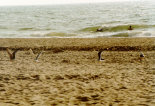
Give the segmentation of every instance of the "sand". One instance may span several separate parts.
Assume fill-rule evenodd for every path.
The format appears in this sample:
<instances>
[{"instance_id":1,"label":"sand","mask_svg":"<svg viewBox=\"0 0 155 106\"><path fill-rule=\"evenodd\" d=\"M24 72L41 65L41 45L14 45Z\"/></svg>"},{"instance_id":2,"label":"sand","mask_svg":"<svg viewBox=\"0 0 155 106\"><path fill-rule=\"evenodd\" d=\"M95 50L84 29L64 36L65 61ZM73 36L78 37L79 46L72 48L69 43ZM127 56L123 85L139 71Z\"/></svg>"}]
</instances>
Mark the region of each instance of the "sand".
<instances>
[{"instance_id":1,"label":"sand","mask_svg":"<svg viewBox=\"0 0 155 106\"><path fill-rule=\"evenodd\" d=\"M83 106L155 106L155 38L94 38L90 39L86 38L81 39L75 38L62 38L53 38L23 39L25 38L17 39L2 39L1 37L0 42L0 106L56 106L54 105L63 106L72 106L76 105ZM9 48L13 51L18 48L19 50L16 54L16 60L10 60L8 55L5 48ZM103 50L102 57L105 61L98 61L98 51L102 49ZM41 51L43 51L42 55L39 57L38 61L35 61L35 56ZM141 52L146 56L143 58L139 57ZM30 48L33 50L34 54L29 50Z\"/></svg>"}]
</instances>

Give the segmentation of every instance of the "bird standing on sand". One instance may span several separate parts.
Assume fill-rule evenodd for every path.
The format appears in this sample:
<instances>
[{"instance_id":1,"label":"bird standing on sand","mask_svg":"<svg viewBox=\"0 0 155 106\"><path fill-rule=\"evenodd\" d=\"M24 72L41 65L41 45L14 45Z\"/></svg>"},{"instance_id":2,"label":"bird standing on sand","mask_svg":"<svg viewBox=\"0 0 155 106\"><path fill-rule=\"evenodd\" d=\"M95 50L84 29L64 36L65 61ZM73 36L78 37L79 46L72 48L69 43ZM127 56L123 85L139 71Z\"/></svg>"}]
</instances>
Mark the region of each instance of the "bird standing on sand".
<instances>
[{"instance_id":1,"label":"bird standing on sand","mask_svg":"<svg viewBox=\"0 0 155 106\"><path fill-rule=\"evenodd\" d=\"M98 54L98 59L99 61L103 61L105 59L102 59L101 54L103 51L99 51Z\"/></svg>"},{"instance_id":2,"label":"bird standing on sand","mask_svg":"<svg viewBox=\"0 0 155 106\"><path fill-rule=\"evenodd\" d=\"M144 55L141 51L140 56L142 59L144 56Z\"/></svg>"},{"instance_id":3,"label":"bird standing on sand","mask_svg":"<svg viewBox=\"0 0 155 106\"><path fill-rule=\"evenodd\" d=\"M11 52L8 48L6 49L8 54L10 58L10 60L15 60L15 55L18 50L17 48L12 54Z\"/></svg>"}]
</instances>

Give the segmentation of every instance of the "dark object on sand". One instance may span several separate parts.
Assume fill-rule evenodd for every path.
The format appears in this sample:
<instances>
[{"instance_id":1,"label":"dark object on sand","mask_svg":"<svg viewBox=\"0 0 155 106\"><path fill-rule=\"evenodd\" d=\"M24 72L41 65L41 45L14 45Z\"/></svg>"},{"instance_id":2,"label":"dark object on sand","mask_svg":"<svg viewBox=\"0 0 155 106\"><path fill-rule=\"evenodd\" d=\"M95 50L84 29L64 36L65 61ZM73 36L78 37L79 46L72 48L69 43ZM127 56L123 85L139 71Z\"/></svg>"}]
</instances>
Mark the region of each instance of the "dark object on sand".
<instances>
[{"instance_id":1,"label":"dark object on sand","mask_svg":"<svg viewBox=\"0 0 155 106\"><path fill-rule=\"evenodd\" d=\"M15 60L15 55L18 50L17 48L12 54L11 52L8 48L6 49L8 54L10 58L10 60Z\"/></svg>"},{"instance_id":2,"label":"dark object on sand","mask_svg":"<svg viewBox=\"0 0 155 106\"><path fill-rule=\"evenodd\" d=\"M100 50L98 53L98 60L101 61L105 59L102 59L101 54L102 52L104 52Z\"/></svg>"},{"instance_id":3,"label":"dark object on sand","mask_svg":"<svg viewBox=\"0 0 155 106\"><path fill-rule=\"evenodd\" d=\"M129 26L128 30L133 30L132 26Z\"/></svg>"}]
</instances>

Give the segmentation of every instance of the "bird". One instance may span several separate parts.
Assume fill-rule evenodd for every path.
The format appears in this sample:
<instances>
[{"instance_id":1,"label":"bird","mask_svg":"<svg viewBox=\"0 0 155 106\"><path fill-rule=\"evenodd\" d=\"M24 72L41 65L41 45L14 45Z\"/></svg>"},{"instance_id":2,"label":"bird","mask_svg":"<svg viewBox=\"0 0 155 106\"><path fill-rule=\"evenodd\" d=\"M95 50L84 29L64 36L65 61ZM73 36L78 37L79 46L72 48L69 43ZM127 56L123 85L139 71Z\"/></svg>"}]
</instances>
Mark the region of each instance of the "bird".
<instances>
[{"instance_id":1,"label":"bird","mask_svg":"<svg viewBox=\"0 0 155 106\"><path fill-rule=\"evenodd\" d=\"M139 57L139 58L141 62L144 58L144 55L141 51Z\"/></svg>"},{"instance_id":2,"label":"bird","mask_svg":"<svg viewBox=\"0 0 155 106\"><path fill-rule=\"evenodd\" d=\"M98 59L99 61L103 61L105 59L102 59L101 54L103 51L100 50L98 53Z\"/></svg>"},{"instance_id":3,"label":"bird","mask_svg":"<svg viewBox=\"0 0 155 106\"><path fill-rule=\"evenodd\" d=\"M41 51L36 55L35 60L37 63L38 61L38 59L43 52L44 51ZM30 47L29 51L31 55L35 56L35 53L34 52Z\"/></svg>"},{"instance_id":4,"label":"bird","mask_svg":"<svg viewBox=\"0 0 155 106\"><path fill-rule=\"evenodd\" d=\"M142 59L144 56L144 55L141 51L140 56Z\"/></svg>"},{"instance_id":5,"label":"bird","mask_svg":"<svg viewBox=\"0 0 155 106\"><path fill-rule=\"evenodd\" d=\"M14 52L11 53L10 49L6 48L8 49L6 49L8 54L10 58L10 60L15 60L15 55L18 50L17 48Z\"/></svg>"}]
</instances>

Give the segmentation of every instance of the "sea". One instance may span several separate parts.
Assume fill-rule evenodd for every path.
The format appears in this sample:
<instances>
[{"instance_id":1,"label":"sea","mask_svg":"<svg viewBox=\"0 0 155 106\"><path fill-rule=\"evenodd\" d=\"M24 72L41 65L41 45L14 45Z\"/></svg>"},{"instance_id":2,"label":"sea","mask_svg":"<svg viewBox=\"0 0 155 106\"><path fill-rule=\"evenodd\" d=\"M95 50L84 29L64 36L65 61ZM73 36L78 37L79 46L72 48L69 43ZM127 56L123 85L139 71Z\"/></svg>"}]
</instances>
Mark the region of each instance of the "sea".
<instances>
[{"instance_id":1,"label":"sea","mask_svg":"<svg viewBox=\"0 0 155 106\"><path fill-rule=\"evenodd\" d=\"M88 38L111 37L155 37L155 0L142 0L140 1L135 1L113 2L94 3L76 4L50 5L24 6L0 6L0 38ZM130 25L132 28L132 30L129 30ZM96 31L99 29L101 31Z\"/></svg>"}]
</instances>

